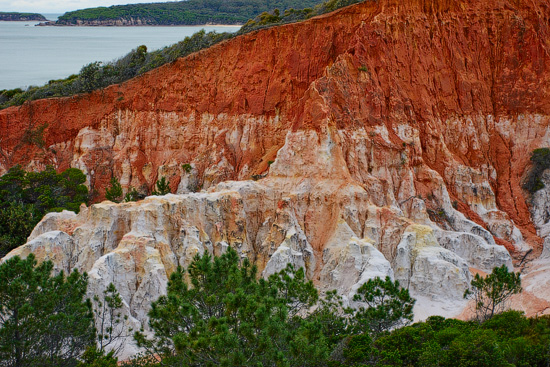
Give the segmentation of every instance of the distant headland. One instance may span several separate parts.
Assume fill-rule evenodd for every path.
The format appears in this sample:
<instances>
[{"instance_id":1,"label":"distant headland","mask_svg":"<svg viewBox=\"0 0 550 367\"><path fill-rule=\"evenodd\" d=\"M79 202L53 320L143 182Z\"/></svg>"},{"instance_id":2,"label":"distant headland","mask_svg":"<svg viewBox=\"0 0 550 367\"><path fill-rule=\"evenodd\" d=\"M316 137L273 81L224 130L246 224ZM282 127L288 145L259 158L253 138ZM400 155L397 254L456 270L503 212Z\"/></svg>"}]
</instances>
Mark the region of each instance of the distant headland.
<instances>
[{"instance_id":1,"label":"distant headland","mask_svg":"<svg viewBox=\"0 0 550 367\"><path fill-rule=\"evenodd\" d=\"M186 25L206 25L210 24L225 25L241 25L260 14L277 8L282 11L293 8L311 8L322 0L187 0L158 3L120 5L107 7L90 8L68 12L59 17L57 21L48 21L37 25L44 26L163 26Z\"/></svg>"},{"instance_id":2,"label":"distant headland","mask_svg":"<svg viewBox=\"0 0 550 367\"><path fill-rule=\"evenodd\" d=\"M43 21L47 20L42 14L34 13L30 13L8 12L0 12L0 21Z\"/></svg>"}]
</instances>

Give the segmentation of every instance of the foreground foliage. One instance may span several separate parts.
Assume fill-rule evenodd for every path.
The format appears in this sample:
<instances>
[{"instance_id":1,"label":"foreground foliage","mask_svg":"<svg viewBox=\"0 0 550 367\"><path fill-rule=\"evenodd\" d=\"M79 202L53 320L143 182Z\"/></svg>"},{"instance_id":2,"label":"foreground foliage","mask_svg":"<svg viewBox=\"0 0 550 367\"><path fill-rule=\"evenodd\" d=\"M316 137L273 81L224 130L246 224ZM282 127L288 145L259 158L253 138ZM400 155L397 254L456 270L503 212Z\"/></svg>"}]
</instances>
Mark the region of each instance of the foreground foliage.
<instances>
[{"instance_id":1,"label":"foreground foliage","mask_svg":"<svg viewBox=\"0 0 550 367\"><path fill-rule=\"evenodd\" d=\"M266 279L258 279L257 268L230 248L221 256L197 255L186 271L180 267L171 275L166 295L154 302L150 312L150 326L155 335L148 337L141 332L135 334L136 342L148 352L122 364L128 366L319 366L335 367L352 366L491 366L548 366L550 362L550 316L528 319L519 311L493 312L491 317L484 320L463 321L434 316L423 322L401 327L411 320L414 300L391 279L372 278L359 288L355 300L364 306L357 309L346 308L342 299L334 290L320 298L312 282L306 280L303 269L295 269L290 266ZM39 265L32 254L25 260L15 257L0 264L0 366L18 366L117 367L115 351L107 353L106 348L119 349L124 337L120 324L124 319L119 311L124 302L113 285L109 285L100 297L85 301L87 276L74 271L67 277L62 273L52 276L53 264L48 261ZM499 284L515 284L516 275L503 268L496 268L483 282L494 286L486 293L500 300L510 287L493 287ZM481 281L474 278L473 287Z\"/></svg>"},{"instance_id":2,"label":"foreground foliage","mask_svg":"<svg viewBox=\"0 0 550 367\"><path fill-rule=\"evenodd\" d=\"M78 212L81 204L88 202L88 190L84 183L86 178L82 171L75 168L70 168L58 174L52 166L47 166L43 172L26 172L19 166L14 166L6 174L0 177L0 257L12 249L25 243L27 238L34 227L47 212L61 211L65 209Z\"/></svg>"},{"instance_id":3,"label":"foreground foliage","mask_svg":"<svg viewBox=\"0 0 550 367\"><path fill-rule=\"evenodd\" d=\"M67 278L62 272L55 276L50 276L53 266L50 261L38 265L32 253L24 261L17 257L12 258L0 265L0 366L10 367L43 366L75 366L83 352L95 341L95 333L92 310L90 301L85 299L88 277L74 270Z\"/></svg>"},{"instance_id":4,"label":"foreground foliage","mask_svg":"<svg viewBox=\"0 0 550 367\"><path fill-rule=\"evenodd\" d=\"M398 281L393 282L388 276L384 280L377 278L369 280L360 287L354 297L354 301L363 303L366 307L361 307L354 313L356 328L355 332L372 333L370 334L378 335L382 333L407 324L413 320L413 308L415 301L409 294L408 290L400 288Z\"/></svg>"},{"instance_id":5,"label":"foreground foliage","mask_svg":"<svg viewBox=\"0 0 550 367\"><path fill-rule=\"evenodd\" d=\"M326 360L329 352L325 338L314 323L298 316L316 302L318 295L312 283L305 280L303 269L295 270L290 267L266 280L257 278L257 268L246 259L241 261L234 250L230 249L220 257L213 258L207 254L201 257L197 256L185 272L181 267L170 277L167 296L161 298L152 305L150 326L155 331L155 338L150 340L140 333L135 334L138 344L148 350L152 355L161 357L163 365L208 366L239 366L243 365L258 366L316 366ZM190 286L184 280L189 276Z\"/></svg>"},{"instance_id":6,"label":"foreground foliage","mask_svg":"<svg viewBox=\"0 0 550 367\"><path fill-rule=\"evenodd\" d=\"M468 322L434 316L423 322L395 330L375 340L366 334L351 337L344 352L344 360L332 366L428 366L471 367L548 366L550 362L550 317L546 316L538 318L527 319L520 311L509 311L495 316L481 324L472 321Z\"/></svg>"}]
</instances>

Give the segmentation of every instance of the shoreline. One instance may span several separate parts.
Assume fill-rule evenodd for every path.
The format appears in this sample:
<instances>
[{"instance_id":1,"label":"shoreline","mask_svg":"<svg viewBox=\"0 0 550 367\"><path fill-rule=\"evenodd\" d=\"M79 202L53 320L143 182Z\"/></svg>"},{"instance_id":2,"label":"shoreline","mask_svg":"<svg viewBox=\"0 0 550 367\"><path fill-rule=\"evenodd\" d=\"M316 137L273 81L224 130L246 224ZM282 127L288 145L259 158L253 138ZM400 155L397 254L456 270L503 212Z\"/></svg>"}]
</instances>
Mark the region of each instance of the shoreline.
<instances>
[{"instance_id":1,"label":"shoreline","mask_svg":"<svg viewBox=\"0 0 550 367\"><path fill-rule=\"evenodd\" d=\"M33 26L58 27L119 27L179 27L241 27L245 24L213 24L209 23L198 25L187 25L183 24L167 25L151 25L147 24L139 25L125 25L103 24L92 25L90 24L81 25L75 24L47 24L50 23L55 23L52 21L48 22L41 22Z\"/></svg>"}]
</instances>

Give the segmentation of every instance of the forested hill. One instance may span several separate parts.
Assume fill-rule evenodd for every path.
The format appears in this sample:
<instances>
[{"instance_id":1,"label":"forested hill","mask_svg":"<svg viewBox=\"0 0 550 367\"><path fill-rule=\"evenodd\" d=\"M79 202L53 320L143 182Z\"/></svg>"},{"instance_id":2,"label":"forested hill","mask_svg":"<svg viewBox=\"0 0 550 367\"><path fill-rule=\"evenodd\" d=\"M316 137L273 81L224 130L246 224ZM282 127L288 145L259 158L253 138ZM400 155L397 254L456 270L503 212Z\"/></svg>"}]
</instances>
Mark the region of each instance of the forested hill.
<instances>
[{"instance_id":1,"label":"forested hill","mask_svg":"<svg viewBox=\"0 0 550 367\"><path fill-rule=\"evenodd\" d=\"M43 15L36 13L29 13L7 12L0 12L0 21L45 21L46 19Z\"/></svg>"},{"instance_id":2,"label":"forested hill","mask_svg":"<svg viewBox=\"0 0 550 367\"><path fill-rule=\"evenodd\" d=\"M134 4L106 7L91 8L69 12L59 18L55 25L190 25L221 24L242 24L263 12L277 8L282 11L292 8L300 9L312 7L321 1L317 0L189 0L174 2L142 4Z\"/></svg>"}]
</instances>

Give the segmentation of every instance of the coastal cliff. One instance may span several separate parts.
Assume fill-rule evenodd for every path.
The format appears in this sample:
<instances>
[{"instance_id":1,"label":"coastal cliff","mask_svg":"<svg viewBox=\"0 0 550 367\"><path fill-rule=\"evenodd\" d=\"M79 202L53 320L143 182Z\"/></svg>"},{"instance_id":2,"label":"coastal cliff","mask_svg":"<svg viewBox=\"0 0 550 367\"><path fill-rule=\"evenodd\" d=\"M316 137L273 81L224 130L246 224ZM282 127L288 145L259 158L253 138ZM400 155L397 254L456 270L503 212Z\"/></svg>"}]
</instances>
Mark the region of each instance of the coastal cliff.
<instances>
[{"instance_id":1,"label":"coastal cliff","mask_svg":"<svg viewBox=\"0 0 550 367\"><path fill-rule=\"evenodd\" d=\"M207 251L219 254L229 245L255 262L265 277L290 263L303 267L321 290L337 289L348 298L370 277L389 275L401 282L417 298L416 317L438 314L457 317L467 306L462 296L474 272L487 272L503 264L523 271L524 292L513 302L530 316L550 311L550 271L545 264L550 250L546 190L533 196L523 189L533 149L550 146L550 5L545 1L519 2L510 0L381 0L361 3L307 21L245 34L168 64L125 83L88 94L67 98L40 100L0 111L0 171L17 164L36 170L52 163L57 168L78 167L86 173L89 185L100 201L111 177L117 177L125 189L131 186L148 193L158 178L166 176L175 195L148 198L136 203L116 204L108 202L93 205L77 214L49 214L35 229L27 244L11 252L8 257L34 252L39 259L52 259L59 270L77 268L90 272L90 292L100 292L113 280L124 299L132 328L146 327L148 304L161 293L171 272L179 265L187 265L195 254ZM40 145L27 138L39 129L43 134Z\"/></svg>"}]
</instances>

